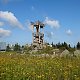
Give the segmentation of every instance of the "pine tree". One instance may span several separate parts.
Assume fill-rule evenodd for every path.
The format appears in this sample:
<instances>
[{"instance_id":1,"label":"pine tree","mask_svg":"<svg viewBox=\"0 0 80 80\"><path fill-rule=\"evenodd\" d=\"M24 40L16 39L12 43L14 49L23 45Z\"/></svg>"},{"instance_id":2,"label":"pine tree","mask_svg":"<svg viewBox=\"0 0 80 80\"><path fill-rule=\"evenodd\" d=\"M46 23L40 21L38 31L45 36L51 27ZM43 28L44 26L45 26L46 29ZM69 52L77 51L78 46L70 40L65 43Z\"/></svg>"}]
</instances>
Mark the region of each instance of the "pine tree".
<instances>
[{"instance_id":1,"label":"pine tree","mask_svg":"<svg viewBox=\"0 0 80 80\"><path fill-rule=\"evenodd\" d=\"M11 49L9 43L6 47L6 51L10 51Z\"/></svg>"},{"instance_id":2,"label":"pine tree","mask_svg":"<svg viewBox=\"0 0 80 80\"><path fill-rule=\"evenodd\" d=\"M80 50L80 42L78 42L76 46L78 50L79 48Z\"/></svg>"},{"instance_id":3,"label":"pine tree","mask_svg":"<svg viewBox=\"0 0 80 80\"><path fill-rule=\"evenodd\" d=\"M17 44L15 44L14 49L14 51L20 51L20 46L17 42Z\"/></svg>"}]
</instances>

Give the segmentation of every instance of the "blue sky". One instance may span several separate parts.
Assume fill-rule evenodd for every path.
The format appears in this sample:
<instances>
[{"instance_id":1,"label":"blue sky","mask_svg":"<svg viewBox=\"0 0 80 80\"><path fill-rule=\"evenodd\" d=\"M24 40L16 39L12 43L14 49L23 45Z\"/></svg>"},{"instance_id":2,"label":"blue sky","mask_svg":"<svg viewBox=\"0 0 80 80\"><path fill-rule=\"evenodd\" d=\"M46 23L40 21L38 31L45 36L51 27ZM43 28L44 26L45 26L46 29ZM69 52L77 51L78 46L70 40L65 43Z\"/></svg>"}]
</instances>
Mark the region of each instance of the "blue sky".
<instances>
[{"instance_id":1,"label":"blue sky","mask_svg":"<svg viewBox=\"0 0 80 80\"><path fill-rule=\"evenodd\" d=\"M32 42L32 33L30 29L28 28L30 27L29 24L32 20L34 22L38 20L39 20L46 23L44 30L45 35L44 37L44 41L46 41L50 43L53 41L53 43L64 42L64 41L71 44L72 45L76 44L80 39L79 33L80 31L80 0L0 0L0 41L3 41L9 43L17 43L17 42L21 44L30 43Z\"/></svg>"}]
</instances>

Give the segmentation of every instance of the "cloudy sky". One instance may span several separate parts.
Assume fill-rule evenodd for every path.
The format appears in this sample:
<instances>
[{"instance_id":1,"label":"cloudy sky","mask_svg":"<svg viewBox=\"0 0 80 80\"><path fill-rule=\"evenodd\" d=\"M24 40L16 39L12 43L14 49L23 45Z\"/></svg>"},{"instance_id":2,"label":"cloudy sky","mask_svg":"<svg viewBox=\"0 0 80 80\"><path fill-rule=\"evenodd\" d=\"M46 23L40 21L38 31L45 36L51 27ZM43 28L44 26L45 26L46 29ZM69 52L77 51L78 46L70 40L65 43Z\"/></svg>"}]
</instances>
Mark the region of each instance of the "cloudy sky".
<instances>
[{"instance_id":1,"label":"cloudy sky","mask_svg":"<svg viewBox=\"0 0 80 80\"><path fill-rule=\"evenodd\" d=\"M50 43L53 41L53 43L63 42L65 41L73 45L80 41L80 34L79 36L80 28L80 0L0 0L0 41L3 41L9 43L17 43L17 42L21 44L30 43L32 42L32 34L30 26L30 22L34 22L38 20L39 20L45 24L44 33L45 33L44 40Z\"/></svg>"}]
</instances>

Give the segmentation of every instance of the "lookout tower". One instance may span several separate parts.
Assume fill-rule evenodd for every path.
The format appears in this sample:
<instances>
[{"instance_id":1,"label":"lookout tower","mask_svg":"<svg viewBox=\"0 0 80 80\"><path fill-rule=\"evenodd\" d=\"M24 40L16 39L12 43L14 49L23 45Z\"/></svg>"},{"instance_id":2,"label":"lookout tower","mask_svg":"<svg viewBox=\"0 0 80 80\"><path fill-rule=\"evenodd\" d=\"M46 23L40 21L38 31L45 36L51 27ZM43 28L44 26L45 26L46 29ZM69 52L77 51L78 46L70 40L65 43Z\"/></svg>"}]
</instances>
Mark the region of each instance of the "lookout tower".
<instances>
[{"instance_id":1,"label":"lookout tower","mask_svg":"<svg viewBox=\"0 0 80 80\"><path fill-rule=\"evenodd\" d=\"M44 34L43 30L45 25L41 22L39 21L35 21L37 22L31 22L32 30L32 34L33 42L32 43L33 49L37 49L38 50L43 48L43 40Z\"/></svg>"}]
</instances>

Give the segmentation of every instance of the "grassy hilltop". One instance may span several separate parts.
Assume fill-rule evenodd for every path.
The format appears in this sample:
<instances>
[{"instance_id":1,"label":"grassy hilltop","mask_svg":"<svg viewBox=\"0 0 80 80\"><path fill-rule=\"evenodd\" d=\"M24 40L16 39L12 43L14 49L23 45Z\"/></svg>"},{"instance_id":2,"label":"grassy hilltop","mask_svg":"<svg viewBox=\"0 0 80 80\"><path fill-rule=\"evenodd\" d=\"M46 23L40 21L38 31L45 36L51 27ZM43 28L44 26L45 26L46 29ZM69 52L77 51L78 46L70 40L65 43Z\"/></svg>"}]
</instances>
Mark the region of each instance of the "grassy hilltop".
<instances>
[{"instance_id":1,"label":"grassy hilltop","mask_svg":"<svg viewBox=\"0 0 80 80\"><path fill-rule=\"evenodd\" d=\"M5 53L7 52L3 53L0 53L0 80L80 80L80 57L76 58L78 57L54 57L54 58L50 55L46 56L42 55L36 56L38 55L20 54L16 53L12 52L13 53L9 52Z\"/></svg>"}]
</instances>

